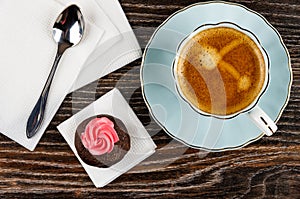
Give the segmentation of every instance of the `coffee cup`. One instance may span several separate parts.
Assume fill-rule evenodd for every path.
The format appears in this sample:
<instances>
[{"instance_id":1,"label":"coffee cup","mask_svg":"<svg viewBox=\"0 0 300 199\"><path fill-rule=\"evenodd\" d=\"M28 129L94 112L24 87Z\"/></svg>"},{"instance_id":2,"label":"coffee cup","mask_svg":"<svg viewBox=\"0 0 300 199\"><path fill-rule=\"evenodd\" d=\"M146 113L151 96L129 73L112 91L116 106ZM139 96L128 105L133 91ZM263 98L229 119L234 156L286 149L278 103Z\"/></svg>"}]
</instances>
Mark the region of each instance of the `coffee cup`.
<instances>
[{"instance_id":1,"label":"coffee cup","mask_svg":"<svg viewBox=\"0 0 300 199\"><path fill-rule=\"evenodd\" d=\"M234 118L243 113L247 114L257 127L259 127L266 135L270 136L277 130L277 126L273 121L258 105L258 101L267 89L269 81L269 60L266 52L255 35L250 31L242 28L235 24L228 22L222 22L217 24L208 24L202 25L185 38L182 41L178 46L175 59L173 63L173 74L177 90L182 99L188 103L192 108L200 114L221 119L228 120Z\"/></svg>"}]
</instances>

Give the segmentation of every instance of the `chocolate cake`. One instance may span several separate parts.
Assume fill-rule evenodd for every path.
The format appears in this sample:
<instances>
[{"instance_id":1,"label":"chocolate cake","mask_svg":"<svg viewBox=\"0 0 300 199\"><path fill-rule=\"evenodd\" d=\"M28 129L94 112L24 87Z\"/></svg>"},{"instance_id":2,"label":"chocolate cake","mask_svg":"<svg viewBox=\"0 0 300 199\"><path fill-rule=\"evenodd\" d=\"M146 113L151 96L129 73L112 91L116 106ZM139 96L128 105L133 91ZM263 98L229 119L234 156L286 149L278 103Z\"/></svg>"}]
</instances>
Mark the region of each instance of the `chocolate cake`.
<instances>
[{"instance_id":1,"label":"chocolate cake","mask_svg":"<svg viewBox=\"0 0 300 199\"><path fill-rule=\"evenodd\" d=\"M80 123L76 130L75 135L75 145L77 152L80 157L86 164L102 168L106 168L111 166L123 159L123 158L130 148L130 137L124 124L121 120L112 116L108 115L98 115L87 119Z\"/></svg>"}]
</instances>

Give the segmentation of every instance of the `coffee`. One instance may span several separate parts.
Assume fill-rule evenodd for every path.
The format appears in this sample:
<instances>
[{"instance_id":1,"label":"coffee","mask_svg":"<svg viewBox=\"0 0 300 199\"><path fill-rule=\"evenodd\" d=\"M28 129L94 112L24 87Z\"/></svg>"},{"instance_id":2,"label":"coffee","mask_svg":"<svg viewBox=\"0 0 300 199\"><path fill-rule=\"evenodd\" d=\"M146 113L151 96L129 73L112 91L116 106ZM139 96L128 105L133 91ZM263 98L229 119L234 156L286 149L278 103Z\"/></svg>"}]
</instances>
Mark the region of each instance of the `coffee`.
<instances>
[{"instance_id":1,"label":"coffee","mask_svg":"<svg viewBox=\"0 0 300 199\"><path fill-rule=\"evenodd\" d=\"M206 113L217 115L230 115L238 112L246 108L254 101L260 93L263 87L265 81L266 69L264 58L260 49L254 41L249 36L242 32L233 28L227 27L214 27L200 31L188 40L184 44L180 49L179 56L176 63L175 72L177 83L180 88L182 95L195 107Z\"/></svg>"}]
</instances>

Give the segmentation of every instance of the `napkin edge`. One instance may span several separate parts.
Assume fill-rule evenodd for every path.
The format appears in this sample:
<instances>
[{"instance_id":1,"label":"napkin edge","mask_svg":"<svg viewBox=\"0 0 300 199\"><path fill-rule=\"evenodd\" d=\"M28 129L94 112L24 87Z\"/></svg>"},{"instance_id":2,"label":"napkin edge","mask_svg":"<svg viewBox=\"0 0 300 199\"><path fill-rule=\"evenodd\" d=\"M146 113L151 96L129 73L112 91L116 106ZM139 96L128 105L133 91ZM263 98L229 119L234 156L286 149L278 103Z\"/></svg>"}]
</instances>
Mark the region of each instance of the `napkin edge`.
<instances>
[{"instance_id":1,"label":"napkin edge","mask_svg":"<svg viewBox=\"0 0 300 199\"><path fill-rule=\"evenodd\" d=\"M154 154L157 151L154 149L152 150L150 150L147 154L146 152L143 156L139 156L141 157L135 160L137 161L132 162L132 164L128 165L128 167L121 172L115 175L104 183L98 183L97 184L96 179L94 179L90 176L89 176L93 183L96 188L101 188L109 184L115 180L122 175L126 173L131 169L142 162L144 160Z\"/></svg>"}]
</instances>

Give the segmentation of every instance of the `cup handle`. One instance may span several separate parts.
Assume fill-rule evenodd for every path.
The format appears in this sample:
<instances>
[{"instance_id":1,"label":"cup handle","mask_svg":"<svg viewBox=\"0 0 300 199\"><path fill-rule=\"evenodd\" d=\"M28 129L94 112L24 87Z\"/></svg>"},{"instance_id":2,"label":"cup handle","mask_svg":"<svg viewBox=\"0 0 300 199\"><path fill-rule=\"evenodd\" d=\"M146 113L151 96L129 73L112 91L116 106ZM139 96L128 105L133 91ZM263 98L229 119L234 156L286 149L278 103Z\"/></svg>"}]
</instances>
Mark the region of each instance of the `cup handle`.
<instances>
[{"instance_id":1,"label":"cup handle","mask_svg":"<svg viewBox=\"0 0 300 199\"><path fill-rule=\"evenodd\" d=\"M268 136L270 136L276 132L278 128L274 122L260 107L256 106L255 108L251 110L248 114L249 116L256 125L258 127Z\"/></svg>"}]
</instances>

